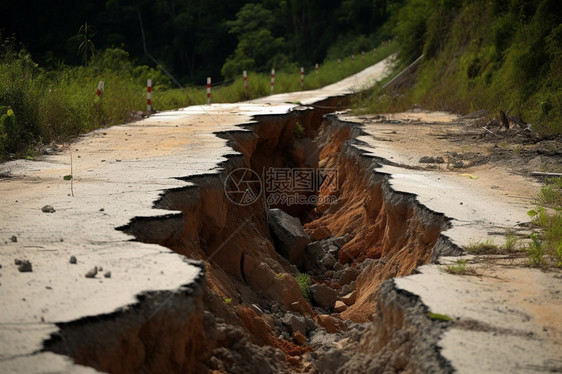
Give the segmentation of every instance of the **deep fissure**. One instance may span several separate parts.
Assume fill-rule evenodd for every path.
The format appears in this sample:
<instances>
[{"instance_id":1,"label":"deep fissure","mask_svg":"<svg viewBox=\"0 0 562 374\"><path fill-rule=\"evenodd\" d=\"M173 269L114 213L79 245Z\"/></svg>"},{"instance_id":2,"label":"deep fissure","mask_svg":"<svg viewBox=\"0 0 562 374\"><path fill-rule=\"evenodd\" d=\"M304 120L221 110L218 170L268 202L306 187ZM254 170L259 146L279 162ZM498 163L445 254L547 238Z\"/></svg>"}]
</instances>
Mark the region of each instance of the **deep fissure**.
<instances>
[{"instance_id":1,"label":"deep fissure","mask_svg":"<svg viewBox=\"0 0 562 374\"><path fill-rule=\"evenodd\" d=\"M373 171L377 164L384 161L366 155L355 146L362 129L359 124L339 120L328 107L341 107L349 98L331 98L313 107L298 108L285 115L257 117L238 131L218 133L239 155L229 156L216 173L179 178L190 184L185 187L163 191L153 207L177 212L158 217L137 217L120 229L140 241L165 246L191 260L201 261L205 269L205 278L176 292L147 293L133 306L108 315L60 324L60 332L45 343L45 350L70 356L77 363L110 372L208 372L216 370L232 373L261 372L356 372L375 367L378 373L390 368L397 371L415 368L448 371L448 364L441 358L434 341L441 330L421 312L421 302L392 288L392 278L410 274L442 253L460 252L440 233L449 226L446 217L421 206L412 195L392 191L386 175ZM336 196L336 200L318 204L267 204L267 194L248 205L232 203L225 192L225 182L233 170L248 169L263 177L270 168L289 169L337 170L337 188L323 184L318 191L303 193L320 197ZM298 268L276 250L268 219L269 209L280 209L292 217L298 217L311 242L300 255ZM310 301L305 298L296 280L299 274L307 274L312 280L314 291ZM422 348L415 345L416 340L425 341ZM295 130L302 125L303 134Z\"/></svg>"}]
</instances>

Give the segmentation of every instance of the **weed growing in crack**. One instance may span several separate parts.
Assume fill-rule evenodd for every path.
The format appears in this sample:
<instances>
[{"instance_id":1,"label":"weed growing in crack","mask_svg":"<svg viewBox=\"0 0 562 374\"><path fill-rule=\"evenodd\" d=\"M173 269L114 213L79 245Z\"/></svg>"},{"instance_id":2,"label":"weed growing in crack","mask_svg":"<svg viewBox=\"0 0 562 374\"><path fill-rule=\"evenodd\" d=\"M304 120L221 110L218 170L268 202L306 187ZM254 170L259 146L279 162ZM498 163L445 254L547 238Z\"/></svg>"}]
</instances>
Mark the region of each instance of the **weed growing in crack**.
<instances>
[{"instance_id":1,"label":"weed growing in crack","mask_svg":"<svg viewBox=\"0 0 562 374\"><path fill-rule=\"evenodd\" d=\"M446 266L444 270L449 273L451 274L460 275L475 275L477 274L475 270L473 268L467 267L467 260L465 259L460 259L456 261L454 265L450 265Z\"/></svg>"},{"instance_id":2,"label":"weed growing in crack","mask_svg":"<svg viewBox=\"0 0 562 374\"><path fill-rule=\"evenodd\" d=\"M498 248L498 246L494 244L494 243L492 239L488 239L484 242L473 242L469 244L466 248L466 249L469 253L478 254L487 254L495 252L497 252Z\"/></svg>"},{"instance_id":3,"label":"weed growing in crack","mask_svg":"<svg viewBox=\"0 0 562 374\"><path fill-rule=\"evenodd\" d=\"M440 321L452 322L456 322L456 320L454 318L447 315L436 313L432 313L431 312L427 313L427 315L429 318Z\"/></svg>"},{"instance_id":4,"label":"weed growing in crack","mask_svg":"<svg viewBox=\"0 0 562 374\"><path fill-rule=\"evenodd\" d=\"M557 206L548 210L544 207L538 206L536 210L530 210L527 214L533 218L533 223L537 224L542 231L532 233L530 237L531 241L526 248L528 254L530 266L539 267L549 266L549 262L554 262L557 267L562 267L562 206Z\"/></svg>"},{"instance_id":5,"label":"weed growing in crack","mask_svg":"<svg viewBox=\"0 0 562 374\"><path fill-rule=\"evenodd\" d=\"M295 278L303 296L306 300L310 302L311 298L310 292L310 288L311 280L309 275L304 273L299 273L296 278Z\"/></svg>"},{"instance_id":6,"label":"weed growing in crack","mask_svg":"<svg viewBox=\"0 0 562 374\"><path fill-rule=\"evenodd\" d=\"M516 251L518 246L518 240L516 236L514 231L510 229L509 228L506 232L506 240L504 248L506 251L511 252Z\"/></svg>"},{"instance_id":7,"label":"weed growing in crack","mask_svg":"<svg viewBox=\"0 0 562 374\"><path fill-rule=\"evenodd\" d=\"M527 250L529 258L529 265L535 267L543 266L545 264L544 253L544 249L541 242L538 238L538 234L534 233L530 235L531 241L528 245Z\"/></svg>"},{"instance_id":8,"label":"weed growing in crack","mask_svg":"<svg viewBox=\"0 0 562 374\"><path fill-rule=\"evenodd\" d=\"M232 298L230 298L224 297L223 299L226 304L231 304L232 302Z\"/></svg>"},{"instance_id":9,"label":"weed growing in crack","mask_svg":"<svg viewBox=\"0 0 562 374\"><path fill-rule=\"evenodd\" d=\"M303 138L305 133L304 128L297 120L296 125L294 132L294 136L296 139L300 139Z\"/></svg>"}]
</instances>

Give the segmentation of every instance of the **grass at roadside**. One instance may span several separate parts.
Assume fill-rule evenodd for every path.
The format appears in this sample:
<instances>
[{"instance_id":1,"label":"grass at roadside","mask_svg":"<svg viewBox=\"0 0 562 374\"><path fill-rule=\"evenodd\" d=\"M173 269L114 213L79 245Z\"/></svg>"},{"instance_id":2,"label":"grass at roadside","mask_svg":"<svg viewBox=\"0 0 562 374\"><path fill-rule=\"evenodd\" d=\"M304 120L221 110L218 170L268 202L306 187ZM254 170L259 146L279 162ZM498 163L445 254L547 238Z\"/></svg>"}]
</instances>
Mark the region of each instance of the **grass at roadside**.
<instances>
[{"instance_id":1,"label":"grass at roadside","mask_svg":"<svg viewBox=\"0 0 562 374\"><path fill-rule=\"evenodd\" d=\"M133 66L126 51L116 48L108 49L98 54L87 66L75 67L61 66L56 71L43 69L33 62L30 56L12 41L4 40L0 42L0 161L13 157L31 157L37 153L38 145L66 141L74 136L96 129L130 121L135 112L146 111L146 79L152 79L152 109L158 111L175 109L192 105L206 103L206 89L205 85L173 88L170 79L158 70L145 66ZM375 53L366 51L364 60L359 53L352 62L351 56L341 61L341 65L336 61L327 61L320 65L317 73L313 68L305 75L303 89L300 80L300 71L276 71L274 93L291 92L319 88L360 71L394 53L398 49L393 43L380 46ZM248 90L245 92L242 76L228 84L221 84L212 87L212 103L244 101L270 94L270 75L248 72ZM101 98L95 94L100 81L105 82Z\"/></svg>"},{"instance_id":2,"label":"grass at roadside","mask_svg":"<svg viewBox=\"0 0 562 374\"><path fill-rule=\"evenodd\" d=\"M468 253L478 255L503 255L507 254L527 256L527 265L545 269L553 266L562 268L562 178L549 178L541 189L536 201L538 206L528 212L534 226L534 230L525 242L520 241L513 230L507 230L505 245L501 246L495 245L491 239L481 242L472 242L465 248ZM448 272L462 272L462 264L458 264Z\"/></svg>"}]
</instances>

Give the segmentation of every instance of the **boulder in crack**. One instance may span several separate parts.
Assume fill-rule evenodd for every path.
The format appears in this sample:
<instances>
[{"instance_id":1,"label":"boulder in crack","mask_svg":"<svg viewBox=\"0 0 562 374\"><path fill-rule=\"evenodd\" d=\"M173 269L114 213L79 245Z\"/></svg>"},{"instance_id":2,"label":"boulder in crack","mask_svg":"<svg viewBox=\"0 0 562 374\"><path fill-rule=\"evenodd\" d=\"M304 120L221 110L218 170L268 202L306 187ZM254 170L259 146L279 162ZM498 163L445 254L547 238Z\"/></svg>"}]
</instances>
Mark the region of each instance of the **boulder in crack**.
<instances>
[{"instance_id":1,"label":"boulder in crack","mask_svg":"<svg viewBox=\"0 0 562 374\"><path fill-rule=\"evenodd\" d=\"M326 310L332 309L337 299L337 291L331 288L324 285L319 284L315 284L310 287L311 296L315 304Z\"/></svg>"},{"instance_id":2,"label":"boulder in crack","mask_svg":"<svg viewBox=\"0 0 562 374\"><path fill-rule=\"evenodd\" d=\"M268 219L270 231L277 251L284 257L297 266L302 266L305 256L304 251L306 247L310 242L310 238L305 232L299 219L291 216L279 209L271 209L268 213Z\"/></svg>"}]
</instances>

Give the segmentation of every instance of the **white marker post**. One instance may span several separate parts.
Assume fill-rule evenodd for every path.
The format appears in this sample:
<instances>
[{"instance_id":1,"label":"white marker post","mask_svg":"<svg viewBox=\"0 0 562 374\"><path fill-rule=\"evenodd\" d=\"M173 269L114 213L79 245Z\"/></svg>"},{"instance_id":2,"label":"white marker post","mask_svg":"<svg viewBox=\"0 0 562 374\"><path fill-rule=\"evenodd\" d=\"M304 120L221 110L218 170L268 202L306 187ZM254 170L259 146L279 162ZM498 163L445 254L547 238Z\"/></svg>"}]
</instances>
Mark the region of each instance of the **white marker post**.
<instances>
[{"instance_id":1,"label":"white marker post","mask_svg":"<svg viewBox=\"0 0 562 374\"><path fill-rule=\"evenodd\" d=\"M99 81L96 93L97 96L101 98L104 88L104 83L103 81Z\"/></svg>"},{"instance_id":2,"label":"white marker post","mask_svg":"<svg viewBox=\"0 0 562 374\"><path fill-rule=\"evenodd\" d=\"M272 95L274 91L275 77L275 69L272 69L271 74L271 93Z\"/></svg>"},{"instance_id":3,"label":"white marker post","mask_svg":"<svg viewBox=\"0 0 562 374\"><path fill-rule=\"evenodd\" d=\"M151 113L151 97L152 83L151 79L148 79L147 82L147 112L150 113Z\"/></svg>"},{"instance_id":4,"label":"white marker post","mask_svg":"<svg viewBox=\"0 0 562 374\"><path fill-rule=\"evenodd\" d=\"M300 78L301 76L301 90L304 89L304 67L301 67Z\"/></svg>"},{"instance_id":5,"label":"white marker post","mask_svg":"<svg viewBox=\"0 0 562 374\"><path fill-rule=\"evenodd\" d=\"M209 77L207 77L207 104L210 105L211 103L211 78Z\"/></svg>"},{"instance_id":6,"label":"white marker post","mask_svg":"<svg viewBox=\"0 0 562 374\"><path fill-rule=\"evenodd\" d=\"M317 62L315 65L315 73L318 74L318 72L319 66Z\"/></svg>"},{"instance_id":7,"label":"white marker post","mask_svg":"<svg viewBox=\"0 0 562 374\"><path fill-rule=\"evenodd\" d=\"M245 69L243 72L244 91L247 93L248 89L247 75L247 71Z\"/></svg>"}]
</instances>

